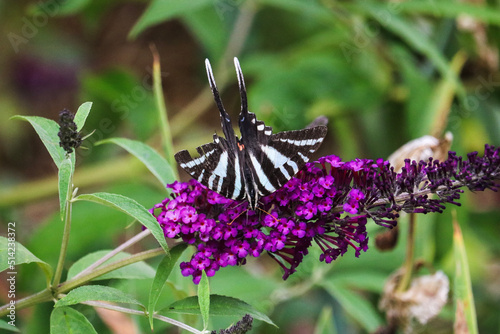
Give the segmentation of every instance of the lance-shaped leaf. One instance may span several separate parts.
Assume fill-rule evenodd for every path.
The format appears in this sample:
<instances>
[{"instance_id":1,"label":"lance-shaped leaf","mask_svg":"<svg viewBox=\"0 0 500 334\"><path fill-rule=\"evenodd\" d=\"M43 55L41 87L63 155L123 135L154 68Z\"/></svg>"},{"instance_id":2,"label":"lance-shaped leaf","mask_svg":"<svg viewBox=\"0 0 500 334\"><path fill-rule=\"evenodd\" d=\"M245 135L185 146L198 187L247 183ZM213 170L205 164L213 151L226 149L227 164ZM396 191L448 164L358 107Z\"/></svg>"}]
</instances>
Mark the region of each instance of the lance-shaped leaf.
<instances>
[{"instance_id":1,"label":"lance-shaped leaf","mask_svg":"<svg viewBox=\"0 0 500 334\"><path fill-rule=\"evenodd\" d=\"M160 182L164 186L175 181L175 175L169 163L159 154L149 146L141 142L123 138L112 138L100 141L96 144L111 143L117 144L139 159L151 172Z\"/></svg>"},{"instance_id":2,"label":"lance-shaped leaf","mask_svg":"<svg viewBox=\"0 0 500 334\"><path fill-rule=\"evenodd\" d=\"M92 106L92 102L84 102L78 109L76 114L74 118L74 121L77 126L77 131L81 131L90 112L90 110Z\"/></svg>"},{"instance_id":3,"label":"lance-shaped leaf","mask_svg":"<svg viewBox=\"0 0 500 334\"><path fill-rule=\"evenodd\" d=\"M129 34L129 37L135 38L140 33L150 26L163 22L183 14L191 12L197 9L201 9L203 7L211 5L211 0L193 0L189 1L181 0L171 0L167 1L159 0L155 0L150 3L148 7L132 29Z\"/></svg>"},{"instance_id":4,"label":"lance-shaped leaf","mask_svg":"<svg viewBox=\"0 0 500 334\"><path fill-rule=\"evenodd\" d=\"M453 236L454 242L455 274L454 286L455 296L455 304L456 308L455 313L455 328L467 328L467 333L474 334L478 334L478 327L475 307L473 295L467 255L461 230L455 216L454 218L453 225L454 231Z\"/></svg>"},{"instance_id":5,"label":"lance-shaped leaf","mask_svg":"<svg viewBox=\"0 0 500 334\"><path fill-rule=\"evenodd\" d=\"M62 221L66 214L66 207L67 209L66 202L70 199L72 186L71 182L72 180L72 175L74 171L74 165L70 158L65 158L62 162L59 169L58 178L59 195L60 207L60 216Z\"/></svg>"},{"instance_id":6,"label":"lance-shaped leaf","mask_svg":"<svg viewBox=\"0 0 500 334\"><path fill-rule=\"evenodd\" d=\"M154 269L144 261L140 261L126 266L97 277L92 280L119 279L146 279L154 277L155 273ZM75 262L68 271L67 280L71 279L79 273L109 253L111 250L101 250L86 255ZM102 265L107 265L115 261L127 258L131 256L129 253L125 252L118 253L110 259L104 262Z\"/></svg>"},{"instance_id":7,"label":"lance-shaped leaf","mask_svg":"<svg viewBox=\"0 0 500 334\"><path fill-rule=\"evenodd\" d=\"M153 281L149 295L148 307L149 321L152 330L153 328L153 317L156 305L158 301L163 288L172 270L182 253L187 248L187 244L183 243L173 247L170 251L170 256L165 256L160 263L157 269L156 274Z\"/></svg>"},{"instance_id":8,"label":"lance-shaped leaf","mask_svg":"<svg viewBox=\"0 0 500 334\"><path fill-rule=\"evenodd\" d=\"M9 271L15 271L14 265L15 266L22 264L32 263L33 262L37 263L44 273L47 281L48 286L52 277L52 270L51 266L34 255L27 249L21 244L8 239L4 237L0 237L0 272L9 269Z\"/></svg>"},{"instance_id":9,"label":"lance-shaped leaf","mask_svg":"<svg viewBox=\"0 0 500 334\"><path fill-rule=\"evenodd\" d=\"M338 333L335 326L334 322L333 309L330 307L324 307L321 312L318 318L318 320L315 327L314 334L336 334Z\"/></svg>"},{"instance_id":10,"label":"lance-shaped leaf","mask_svg":"<svg viewBox=\"0 0 500 334\"><path fill-rule=\"evenodd\" d=\"M119 210L136 219L149 229L160 245L168 255L168 247L162 229L156 220L146 208L134 200L130 198L121 195L101 192L102 193L84 194L77 197L74 200L85 200L98 203Z\"/></svg>"},{"instance_id":11,"label":"lance-shaped leaf","mask_svg":"<svg viewBox=\"0 0 500 334\"><path fill-rule=\"evenodd\" d=\"M200 282L198 286L198 300L200 311L202 318L204 326L204 330L206 330L208 326L209 315L210 305L210 294L209 283L208 278L205 272L206 271L202 271L202 276Z\"/></svg>"},{"instance_id":12,"label":"lance-shaped leaf","mask_svg":"<svg viewBox=\"0 0 500 334\"><path fill-rule=\"evenodd\" d=\"M330 280L321 284L329 294L337 300L346 312L352 315L354 319L358 320L364 329L368 332L372 332L374 331L383 324L383 322L374 306L367 300L363 298L358 294L350 289L348 284L344 285L334 283ZM359 318L358 314L363 314L363 316Z\"/></svg>"},{"instance_id":13,"label":"lance-shaped leaf","mask_svg":"<svg viewBox=\"0 0 500 334\"><path fill-rule=\"evenodd\" d=\"M442 76L454 83L457 92L460 98L465 99L465 89L443 55L432 41L421 34L414 27L393 11L388 10L383 6L376 4L366 2L359 6L354 4L354 10L365 11L387 29L402 39L412 48L426 56L436 67Z\"/></svg>"},{"instance_id":14,"label":"lance-shaped leaf","mask_svg":"<svg viewBox=\"0 0 500 334\"><path fill-rule=\"evenodd\" d=\"M276 326L267 316L242 300L230 297L218 295L210 295L210 316L233 316L240 318L246 314L250 314L255 319L261 320L274 326ZM200 308L197 296L192 296L175 302L160 311L161 313L165 313L169 312L173 313L190 314L200 314Z\"/></svg>"},{"instance_id":15,"label":"lance-shaped leaf","mask_svg":"<svg viewBox=\"0 0 500 334\"><path fill-rule=\"evenodd\" d=\"M69 307L59 307L53 309L50 319L50 334L74 334L78 333L93 334L97 334L91 323L87 320L83 314Z\"/></svg>"},{"instance_id":16,"label":"lance-shaped leaf","mask_svg":"<svg viewBox=\"0 0 500 334\"><path fill-rule=\"evenodd\" d=\"M55 121L41 117L33 116L15 116L11 119L17 119L27 121L31 124L44 144L57 167L59 168L62 162L66 158L66 153L63 148L59 146L59 139L58 135L59 129L59 125Z\"/></svg>"},{"instance_id":17,"label":"lance-shaped leaf","mask_svg":"<svg viewBox=\"0 0 500 334\"><path fill-rule=\"evenodd\" d=\"M20 332L18 328L12 325L11 325L5 321L4 320L0 320L0 329L9 330L7 331L16 332Z\"/></svg>"},{"instance_id":18,"label":"lance-shaped leaf","mask_svg":"<svg viewBox=\"0 0 500 334\"><path fill-rule=\"evenodd\" d=\"M69 306L88 301L104 301L116 303L123 303L137 305L141 307L144 311L146 309L141 303L134 298L117 289L105 286L97 285L89 285L76 288L68 293L67 295L58 301L55 305L56 309L58 307Z\"/></svg>"}]
</instances>

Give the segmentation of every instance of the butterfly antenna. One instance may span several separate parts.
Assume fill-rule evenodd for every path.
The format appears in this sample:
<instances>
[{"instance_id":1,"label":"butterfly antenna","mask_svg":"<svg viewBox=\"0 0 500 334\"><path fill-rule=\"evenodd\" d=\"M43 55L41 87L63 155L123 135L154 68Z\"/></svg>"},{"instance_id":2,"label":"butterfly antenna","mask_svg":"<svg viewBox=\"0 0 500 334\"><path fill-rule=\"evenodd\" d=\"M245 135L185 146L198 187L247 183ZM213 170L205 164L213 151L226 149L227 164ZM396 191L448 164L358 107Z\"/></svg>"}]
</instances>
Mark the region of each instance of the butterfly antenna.
<instances>
[{"instance_id":1,"label":"butterfly antenna","mask_svg":"<svg viewBox=\"0 0 500 334\"><path fill-rule=\"evenodd\" d=\"M234 64L236 69L238 80L241 102L241 111L244 115L248 113L248 107L246 89L244 79L240 65L238 60L235 56L234 59Z\"/></svg>"},{"instance_id":2,"label":"butterfly antenna","mask_svg":"<svg viewBox=\"0 0 500 334\"><path fill-rule=\"evenodd\" d=\"M279 219L278 219L271 214L265 210L264 210L259 207L256 208L263 212L267 214L273 218L276 222L279 222Z\"/></svg>"},{"instance_id":3,"label":"butterfly antenna","mask_svg":"<svg viewBox=\"0 0 500 334\"><path fill-rule=\"evenodd\" d=\"M227 114L225 110L218 90L216 84L211 66L210 62L207 57L205 60L206 69L209 82L214 98L218 108L222 115L226 116Z\"/></svg>"},{"instance_id":4,"label":"butterfly antenna","mask_svg":"<svg viewBox=\"0 0 500 334\"><path fill-rule=\"evenodd\" d=\"M209 81L210 86L216 103L220 113L221 119L221 124L224 134L226 138L229 142L232 147L236 150L236 141L234 131L232 127L230 118L226 111L224 107L218 90L215 81L213 73L210 62L207 58L205 62L207 74Z\"/></svg>"},{"instance_id":5,"label":"butterfly antenna","mask_svg":"<svg viewBox=\"0 0 500 334\"><path fill-rule=\"evenodd\" d=\"M247 209L243 211L228 224L229 225L230 225L244 213L249 211L247 210L249 209ZM235 206L230 208L231 209L235 209L244 204L245 202L243 201L239 203ZM228 208L229 210L229 207Z\"/></svg>"},{"instance_id":6,"label":"butterfly antenna","mask_svg":"<svg viewBox=\"0 0 500 334\"><path fill-rule=\"evenodd\" d=\"M228 225L230 225L243 214L249 211L248 209L245 210L241 212L241 213L237 215L238 216L234 218ZM248 215L247 217L247 222L248 220Z\"/></svg>"}]
</instances>

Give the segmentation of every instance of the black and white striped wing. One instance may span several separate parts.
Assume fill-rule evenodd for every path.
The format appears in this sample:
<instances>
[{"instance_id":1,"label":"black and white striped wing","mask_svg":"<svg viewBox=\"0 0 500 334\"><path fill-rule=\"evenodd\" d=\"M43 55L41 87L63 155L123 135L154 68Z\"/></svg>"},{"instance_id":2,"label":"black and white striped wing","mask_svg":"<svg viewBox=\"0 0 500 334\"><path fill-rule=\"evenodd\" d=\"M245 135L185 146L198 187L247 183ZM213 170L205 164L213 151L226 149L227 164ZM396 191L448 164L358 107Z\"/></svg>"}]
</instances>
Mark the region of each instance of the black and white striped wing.
<instances>
[{"instance_id":1,"label":"black and white striped wing","mask_svg":"<svg viewBox=\"0 0 500 334\"><path fill-rule=\"evenodd\" d=\"M244 199L245 193L244 182L241 176L240 167L240 161L229 148L228 142L224 139L214 134L214 142L196 148L200 156L197 158L192 158L190 154L187 150L183 150L175 154L175 159L182 168L195 179L203 185L227 198L239 200Z\"/></svg>"},{"instance_id":2,"label":"black and white striped wing","mask_svg":"<svg viewBox=\"0 0 500 334\"><path fill-rule=\"evenodd\" d=\"M323 141L327 131L326 125L299 130L282 132L271 135L267 142L259 142L255 155L257 159L252 159L252 164L254 169L260 196L265 196L272 193L283 186L286 183L309 161L311 156L319 147Z\"/></svg>"}]
</instances>

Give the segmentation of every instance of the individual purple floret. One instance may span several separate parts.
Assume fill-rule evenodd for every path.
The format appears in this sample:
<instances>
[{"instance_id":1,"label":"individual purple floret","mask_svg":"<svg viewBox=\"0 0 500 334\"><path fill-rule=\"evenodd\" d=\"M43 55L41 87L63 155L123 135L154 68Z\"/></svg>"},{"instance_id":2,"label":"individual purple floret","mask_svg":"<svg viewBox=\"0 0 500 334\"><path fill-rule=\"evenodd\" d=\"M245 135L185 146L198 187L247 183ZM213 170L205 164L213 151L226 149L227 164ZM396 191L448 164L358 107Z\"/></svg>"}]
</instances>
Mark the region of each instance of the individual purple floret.
<instances>
[{"instance_id":1,"label":"individual purple floret","mask_svg":"<svg viewBox=\"0 0 500 334\"><path fill-rule=\"evenodd\" d=\"M474 191L489 189L496 191L500 185L500 156L498 148L486 144L484 157L478 157L477 153L470 153L466 161L449 151L449 158L442 162L433 160L417 162L407 160L400 173L396 173L387 161L379 160L375 161L358 159L345 163L335 156L326 156L313 163L308 163L301 171L279 190L261 199L257 211L249 210L247 202L239 202L228 199L208 189L195 180L185 183L175 182L167 186L172 192L171 197L154 206L151 211L157 219L167 238L179 239L195 246L196 250L190 261L180 264L183 276L192 276L195 284L199 283L203 271L211 277L222 267L246 264L247 257L258 257L265 251L284 269L283 280L294 273L314 241L322 251L319 260L329 263L346 253L349 248L354 249L356 257L368 249L367 220L371 219L377 224L390 228L394 227L400 211L418 213L443 212L445 202L457 205L464 186ZM430 193L438 195L431 198Z\"/></svg>"}]
</instances>

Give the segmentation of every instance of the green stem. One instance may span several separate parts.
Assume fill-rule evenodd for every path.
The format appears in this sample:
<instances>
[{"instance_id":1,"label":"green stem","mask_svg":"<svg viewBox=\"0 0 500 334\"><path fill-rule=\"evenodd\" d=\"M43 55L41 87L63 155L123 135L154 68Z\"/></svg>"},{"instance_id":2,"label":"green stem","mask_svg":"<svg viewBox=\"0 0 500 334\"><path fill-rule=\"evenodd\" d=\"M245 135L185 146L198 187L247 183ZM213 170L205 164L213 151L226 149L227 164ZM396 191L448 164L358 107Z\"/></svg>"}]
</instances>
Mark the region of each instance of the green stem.
<instances>
[{"instance_id":1,"label":"green stem","mask_svg":"<svg viewBox=\"0 0 500 334\"><path fill-rule=\"evenodd\" d=\"M142 316L145 316L145 312L114 305L105 302L95 301L87 301L81 303L95 307L103 308L116 311L123 313ZM153 317L167 323L171 324L188 331L197 334L202 334L205 332L200 331L185 324L179 321L160 315L154 314Z\"/></svg>"},{"instance_id":2,"label":"green stem","mask_svg":"<svg viewBox=\"0 0 500 334\"><path fill-rule=\"evenodd\" d=\"M115 270L121 268L130 264L145 260L165 253L164 249L160 247L155 249L154 249L135 254L130 256L130 257L118 260L108 265L102 267L83 276L75 278L61 284L57 289L57 293L63 293L68 291L74 288L84 284L93 279Z\"/></svg>"},{"instance_id":3,"label":"green stem","mask_svg":"<svg viewBox=\"0 0 500 334\"><path fill-rule=\"evenodd\" d=\"M404 267L403 275L397 287L396 292L400 293L406 291L410 284L412 276L414 263L415 234L415 224L416 214L412 213L409 217L408 235L407 242L406 257Z\"/></svg>"},{"instance_id":4,"label":"green stem","mask_svg":"<svg viewBox=\"0 0 500 334\"><path fill-rule=\"evenodd\" d=\"M58 286L61 278L68 246L71 228L71 220L72 204L71 200L66 199L66 214L65 218L63 235L62 242L59 259L57 265L52 284L53 289ZM71 188L68 196L71 196L72 190L72 186Z\"/></svg>"},{"instance_id":5,"label":"green stem","mask_svg":"<svg viewBox=\"0 0 500 334\"><path fill-rule=\"evenodd\" d=\"M116 158L105 162L93 164L92 166L79 168L73 175L73 184L77 184L81 188L90 187L99 184L107 184L118 181L133 179L143 174L146 169L142 163L132 156L128 156L121 158ZM10 207L33 202L56 195L58 190L58 175L34 181L22 183L11 187L5 187L0 190L0 207Z\"/></svg>"},{"instance_id":6,"label":"green stem","mask_svg":"<svg viewBox=\"0 0 500 334\"><path fill-rule=\"evenodd\" d=\"M73 277L73 280L93 272L92 271L96 268L123 250L129 247L142 239L150 234L151 234L150 230L145 230L140 233L125 242L117 247L82 271Z\"/></svg>"},{"instance_id":7,"label":"green stem","mask_svg":"<svg viewBox=\"0 0 500 334\"><path fill-rule=\"evenodd\" d=\"M153 91L156 104L156 107L160 121L160 128L161 132L167 161L169 162L171 166L176 166L174 156L173 141L172 139L173 135L171 131L167 116L167 111L162 86L161 73L160 62L160 58L156 48L152 47L153 59ZM177 170L176 168L173 168L175 174L175 178L178 179Z\"/></svg>"},{"instance_id":8,"label":"green stem","mask_svg":"<svg viewBox=\"0 0 500 334\"><path fill-rule=\"evenodd\" d=\"M160 247L155 249L150 250L135 254L127 258L119 260L77 279L70 280L59 285L59 287L53 286L53 291L46 289L37 293L16 301L16 310L18 310L32 306L44 302L52 301L57 294L66 292L74 288L84 284L97 277L130 264L148 259L165 253L163 249ZM6 315L10 312L8 311L9 303L0 307L0 318Z\"/></svg>"},{"instance_id":9,"label":"green stem","mask_svg":"<svg viewBox=\"0 0 500 334\"><path fill-rule=\"evenodd\" d=\"M16 301L15 305L16 311L25 308L44 302L52 301L53 297L51 289L46 289L37 293ZM8 314L9 310L8 308L10 304L6 304L0 307L0 318L1 318Z\"/></svg>"}]
</instances>

